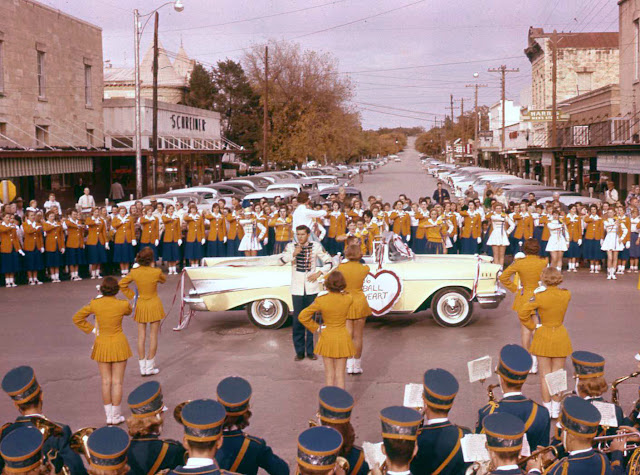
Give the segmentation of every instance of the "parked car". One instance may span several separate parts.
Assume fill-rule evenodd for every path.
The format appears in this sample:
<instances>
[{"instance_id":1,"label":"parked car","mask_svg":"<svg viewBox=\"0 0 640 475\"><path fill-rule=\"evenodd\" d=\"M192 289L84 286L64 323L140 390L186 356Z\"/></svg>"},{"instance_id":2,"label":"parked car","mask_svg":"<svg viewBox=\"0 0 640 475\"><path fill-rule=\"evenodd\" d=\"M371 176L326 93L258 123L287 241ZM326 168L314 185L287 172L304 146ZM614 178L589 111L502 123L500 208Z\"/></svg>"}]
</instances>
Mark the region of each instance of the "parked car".
<instances>
[{"instance_id":1,"label":"parked car","mask_svg":"<svg viewBox=\"0 0 640 475\"><path fill-rule=\"evenodd\" d=\"M601 206L602 200L595 198L578 195L568 194L562 194L559 198L560 203L561 203L568 207L576 203L580 203L588 207L594 205ZM537 200L538 203L545 203L553 200L553 196L545 196Z\"/></svg>"},{"instance_id":2,"label":"parked car","mask_svg":"<svg viewBox=\"0 0 640 475\"><path fill-rule=\"evenodd\" d=\"M180 202L183 206L186 209L190 201L195 201L199 211L210 211L213 204L218 202L219 199L225 199L225 206L230 206L231 202L230 198L219 198L212 193L207 194L203 192L195 193L185 191L183 192L179 192L148 196L147 198L152 199L164 198L169 199L175 202Z\"/></svg>"},{"instance_id":3,"label":"parked car","mask_svg":"<svg viewBox=\"0 0 640 475\"><path fill-rule=\"evenodd\" d=\"M160 196L158 197L144 197L139 200L135 200L123 201L116 204L110 205L107 209L110 214L112 209L116 206L121 207L125 207L128 211L137 201L141 201L144 206L150 205L154 203L162 203L165 207L169 204L173 204L176 202L170 198L165 198Z\"/></svg>"},{"instance_id":4,"label":"parked car","mask_svg":"<svg viewBox=\"0 0 640 475\"><path fill-rule=\"evenodd\" d=\"M512 201L517 202L527 198L529 193L534 193L536 200L543 197L551 196L556 192L563 195L581 196L577 193L557 188L541 186L524 185L526 186L515 186L505 190L504 193L508 201Z\"/></svg>"},{"instance_id":5,"label":"parked car","mask_svg":"<svg viewBox=\"0 0 640 475\"><path fill-rule=\"evenodd\" d=\"M262 191L254 193L249 194L244 197L242 201L242 207L245 208L251 204L259 202L263 199L266 199L268 203L273 204L278 196L285 201L290 202L292 198L298 194L292 190L288 190L280 189L282 190L266 191Z\"/></svg>"},{"instance_id":6,"label":"parked car","mask_svg":"<svg viewBox=\"0 0 640 475\"><path fill-rule=\"evenodd\" d=\"M216 191L219 196L232 198L234 197L241 201L244 196L249 193L242 191L236 187L230 186L220 182L202 186ZM251 192L255 192L252 189Z\"/></svg>"},{"instance_id":7,"label":"parked car","mask_svg":"<svg viewBox=\"0 0 640 475\"><path fill-rule=\"evenodd\" d=\"M315 204L320 204L329 200L330 195L338 195L340 187L330 187L326 188L311 196L311 201ZM355 198L362 201L362 195L359 189L352 187L344 186L346 196L350 199L354 199Z\"/></svg>"},{"instance_id":8,"label":"parked car","mask_svg":"<svg viewBox=\"0 0 640 475\"><path fill-rule=\"evenodd\" d=\"M365 293L376 315L388 313L416 313L430 308L434 319L440 325L446 327L463 327L471 321L475 302L482 308L497 308L505 296L505 291L500 286L497 278L501 268L487 256L447 255L413 255L400 238L388 232L377 245L382 246L382 262L377 262L375 256L365 256L364 261L376 270L365 283ZM267 329L277 329L285 324L293 307L290 291L291 275L291 265L281 265L279 255L263 257L228 258L205 258L203 267L186 268L187 279L192 287L184 301L192 310L217 312L245 307L249 319L256 327Z\"/></svg>"},{"instance_id":9,"label":"parked car","mask_svg":"<svg viewBox=\"0 0 640 475\"><path fill-rule=\"evenodd\" d=\"M275 179L270 177L254 175L249 175L242 178L243 181L251 181L254 185L260 189L265 189L270 184L275 183ZM233 179L233 181L238 181L237 179Z\"/></svg>"},{"instance_id":10,"label":"parked car","mask_svg":"<svg viewBox=\"0 0 640 475\"><path fill-rule=\"evenodd\" d=\"M257 187L252 181L246 180L230 180L226 181L220 182L221 184L238 189L240 191L245 194L252 193L260 190L261 188Z\"/></svg>"}]
</instances>

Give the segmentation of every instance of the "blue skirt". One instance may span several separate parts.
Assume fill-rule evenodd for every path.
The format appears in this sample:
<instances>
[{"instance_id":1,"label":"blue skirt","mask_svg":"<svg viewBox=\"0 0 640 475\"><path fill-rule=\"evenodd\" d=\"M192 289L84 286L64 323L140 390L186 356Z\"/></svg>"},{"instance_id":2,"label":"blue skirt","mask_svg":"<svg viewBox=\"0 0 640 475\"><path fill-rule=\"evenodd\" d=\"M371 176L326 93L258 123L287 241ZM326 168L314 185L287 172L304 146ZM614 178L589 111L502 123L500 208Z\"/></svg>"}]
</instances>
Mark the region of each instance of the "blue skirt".
<instances>
[{"instance_id":1,"label":"blue skirt","mask_svg":"<svg viewBox=\"0 0 640 475\"><path fill-rule=\"evenodd\" d=\"M523 239L519 239L513 236L513 233L509 238L510 245L507 249L506 255L507 254L509 254L514 255L520 251L520 241L524 241L524 237Z\"/></svg>"},{"instance_id":2,"label":"blue skirt","mask_svg":"<svg viewBox=\"0 0 640 475\"><path fill-rule=\"evenodd\" d=\"M177 242L162 242L162 257L164 262L176 262L180 260L180 250Z\"/></svg>"},{"instance_id":3,"label":"blue skirt","mask_svg":"<svg viewBox=\"0 0 640 475\"><path fill-rule=\"evenodd\" d=\"M107 262L107 255L105 246L99 242L94 245L87 245L87 260L88 264L101 264Z\"/></svg>"},{"instance_id":4,"label":"blue skirt","mask_svg":"<svg viewBox=\"0 0 640 475\"><path fill-rule=\"evenodd\" d=\"M582 247L582 257L587 260L597 260L602 259L602 252L599 240L595 239L584 239Z\"/></svg>"},{"instance_id":5,"label":"blue skirt","mask_svg":"<svg viewBox=\"0 0 640 475\"><path fill-rule=\"evenodd\" d=\"M37 271L43 269L43 258L42 253L38 250L34 250L32 251L24 251L25 255L23 259L23 270L28 271Z\"/></svg>"},{"instance_id":6,"label":"blue skirt","mask_svg":"<svg viewBox=\"0 0 640 475\"><path fill-rule=\"evenodd\" d=\"M549 257L549 253L546 251L547 243L548 245L548 240L542 240L541 238L540 243L540 251L539 253L540 257Z\"/></svg>"},{"instance_id":7,"label":"blue skirt","mask_svg":"<svg viewBox=\"0 0 640 475\"><path fill-rule=\"evenodd\" d=\"M121 244L114 244L113 263L132 263L135 259L133 247L131 243L123 243Z\"/></svg>"},{"instance_id":8,"label":"blue skirt","mask_svg":"<svg viewBox=\"0 0 640 475\"><path fill-rule=\"evenodd\" d=\"M158 250L156 245L152 243L140 243L139 246L139 251L147 247L151 248L154 254L154 261L157 261L158 259Z\"/></svg>"},{"instance_id":9,"label":"blue skirt","mask_svg":"<svg viewBox=\"0 0 640 475\"><path fill-rule=\"evenodd\" d=\"M287 244L291 241L276 241L274 245L273 252L273 254L278 254L283 253L285 249Z\"/></svg>"},{"instance_id":10,"label":"blue skirt","mask_svg":"<svg viewBox=\"0 0 640 475\"><path fill-rule=\"evenodd\" d=\"M9 273L17 273L20 269L19 253L15 251L8 253L0 253L0 273L6 274Z\"/></svg>"},{"instance_id":11,"label":"blue skirt","mask_svg":"<svg viewBox=\"0 0 640 475\"><path fill-rule=\"evenodd\" d=\"M184 250L184 259L191 260L198 260L202 259L203 255L203 251L201 242L196 241L191 242L186 242Z\"/></svg>"},{"instance_id":12,"label":"blue skirt","mask_svg":"<svg viewBox=\"0 0 640 475\"><path fill-rule=\"evenodd\" d=\"M630 250L626 248L626 242L625 244L625 248L621 251L619 252L618 259L621 260L628 260L630 255Z\"/></svg>"},{"instance_id":13,"label":"blue skirt","mask_svg":"<svg viewBox=\"0 0 640 475\"><path fill-rule=\"evenodd\" d=\"M240 243L240 239L236 238L234 239L228 239L226 248L227 252L227 257L237 257L239 254L238 248Z\"/></svg>"},{"instance_id":14,"label":"blue skirt","mask_svg":"<svg viewBox=\"0 0 640 475\"><path fill-rule=\"evenodd\" d=\"M544 228L544 226L535 226L533 232L533 238L539 241L540 244L542 241L542 236Z\"/></svg>"},{"instance_id":15,"label":"blue skirt","mask_svg":"<svg viewBox=\"0 0 640 475\"><path fill-rule=\"evenodd\" d=\"M59 250L51 252L47 251L45 253L45 258L47 267L53 267L57 268L63 266L63 261L62 255Z\"/></svg>"},{"instance_id":16,"label":"blue skirt","mask_svg":"<svg viewBox=\"0 0 640 475\"><path fill-rule=\"evenodd\" d=\"M411 239L409 248L410 247L415 253L416 251L416 234L418 227L416 226L411 226L410 229L410 233Z\"/></svg>"},{"instance_id":17,"label":"blue skirt","mask_svg":"<svg viewBox=\"0 0 640 475\"><path fill-rule=\"evenodd\" d=\"M426 243L425 252L427 254L443 254L443 244L434 242L427 241Z\"/></svg>"},{"instance_id":18,"label":"blue skirt","mask_svg":"<svg viewBox=\"0 0 640 475\"><path fill-rule=\"evenodd\" d=\"M461 246L461 254L472 255L478 253L478 246L477 239L472 237L467 238L460 238Z\"/></svg>"},{"instance_id":19,"label":"blue skirt","mask_svg":"<svg viewBox=\"0 0 640 475\"><path fill-rule=\"evenodd\" d=\"M325 239L326 241L326 245L324 246L326 251L333 256L334 255L335 255L339 252L338 247L338 243L335 238L327 237Z\"/></svg>"},{"instance_id":20,"label":"blue skirt","mask_svg":"<svg viewBox=\"0 0 640 475\"><path fill-rule=\"evenodd\" d=\"M66 248L65 253L65 260L67 265L73 265L71 266L81 265L85 263L85 259L84 248Z\"/></svg>"},{"instance_id":21,"label":"blue skirt","mask_svg":"<svg viewBox=\"0 0 640 475\"><path fill-rule=\"evenodd\" d=\"M565 252L564 257L571 258L580 258L581 256L581 249L577 242L573 241L570 241L568 250Z\"/></svg>"},{"instance_id":22,"label":"blue skirt","mask_svg":"<svg viewBox=\"0 0 640 475\"><path fill-rule=\"evenodd\" d=\"M414 244L413 251L417 254L427 254L427 241L426 237L424 238L412 238L414 242Z\"/></svg>"},{"instance_id":23,"label":"blue skirt","mask_svg":"<svg viewBox=\"0 0 640 475\"><path fill-rule=\"evenodd\" d=\"M206 257L226 257L226 244L222 241L207 241L206 252Z\"/></svg>"},{"instance_id":24,"label":"blue skirt","mask_svg":"<svg viewBox=\"0 0 640 475\"><path fill-rule=\"evenodd\" d=\"M629 250L630 254L629 253L630 258L635 259L640 258L640 245L637 245L636 242L638 238L639 234L637 233L631 233L631 245Z\"/></svg>"}]
</instances>

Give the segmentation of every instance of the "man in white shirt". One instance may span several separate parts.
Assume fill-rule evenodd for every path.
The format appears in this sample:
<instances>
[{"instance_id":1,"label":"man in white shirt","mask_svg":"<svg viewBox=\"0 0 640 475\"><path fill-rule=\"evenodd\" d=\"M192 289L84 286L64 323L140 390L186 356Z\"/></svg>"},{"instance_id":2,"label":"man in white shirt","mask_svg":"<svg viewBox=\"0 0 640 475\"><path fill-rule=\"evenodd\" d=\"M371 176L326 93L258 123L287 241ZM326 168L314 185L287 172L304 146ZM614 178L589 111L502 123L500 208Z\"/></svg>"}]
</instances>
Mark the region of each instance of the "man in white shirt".
<instances>
[{"instance_id":1,"label":"man in white shirt","mask_svg":"<svg viewBox=\"0 0 640 475\"><path fill-rule=\"evenodd\" d=\"M82 213L90 212L92 208L96 207L95 201L92 195L90 195L90 191L88 187L84 187L84 194L78 199L78 204L81 209Z\"/></svg>"},{"instance_id":2,"label":"man in white shirt","mask_svg":"<svg viewBox=\"0 0 640 475\"><path fill-rule=\"evenodd\" d=\"M292 227L294 230L301 226L305 226L310 229L314 229L315 219L325 217L327 213L325 210L314 210L308 207L309 199L309 195L305 192L300 192L297 197L298 206L294 211L292 215ZM316 242L317 238L312 233L311 239Z\"/></svg>"},{"instance_id":3,"label":"man in white shirt","mask_svg":"<svg viewBox=\"0 0 640 475\"><path fill-rule=\"evenodd\" d=\"M58 215L62 215L61 207L60 203L56 200L55 194L51 193L50 192L48 201L44 202L45 215L54 205L57 209L57 213Z\"/></svg>"},{"instance_id":4,"label":"man in white shirt","mask_svg":"<svg viewBox=\"0 0 640 475\"><path fill-rule=\"evenodd\" d=\"M609 203L611 205L617 203L619 199L619 195L617 190L615 189L613 181L608 181L607 184L607 189L605 192L605 202Z\"/></svg>"}]
</instances>

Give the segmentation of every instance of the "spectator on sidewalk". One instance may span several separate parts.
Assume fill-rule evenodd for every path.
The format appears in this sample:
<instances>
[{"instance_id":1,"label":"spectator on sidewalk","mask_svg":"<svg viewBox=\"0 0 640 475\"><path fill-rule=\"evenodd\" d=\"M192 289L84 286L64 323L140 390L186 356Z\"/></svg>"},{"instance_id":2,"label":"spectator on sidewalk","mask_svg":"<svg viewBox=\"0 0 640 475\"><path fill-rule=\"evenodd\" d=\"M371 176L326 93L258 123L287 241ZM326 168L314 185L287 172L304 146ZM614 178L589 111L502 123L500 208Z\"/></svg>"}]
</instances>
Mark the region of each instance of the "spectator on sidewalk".
<instances>
[{"instance_id":1,"label":"spectator on sidewalk","mask_svg":"<svg viewBox=\"0 0 640 475\"><path fill-rule=\"evenodd\" d=\"M85 213L90 212L92 208L96 207L95 201L92 195L90 195L90 188L86 187L82 196L78 200L78 204L84 214Z\"/></svg>"},{"instance_id":2,"label":"spectator on sidewalk","mask_svg":"<svg viewBox=\"0 0 640 475\"><path fill-rule=\"evenodd\" d=\"M442 182L438 182L437 187L433 194L433 200L439 204L442 205L446 200L450 200L450 196L449 191L443 188L443 184Z\"/></svg>"},{"instance_id":3,"label":"spectator on sidewalk","mask_svg":"<svg viewBox=\"0 0 640 475\"><path fill-rule=\"evenodd\" d=\"M111 184L109 196L114 202L114 203L118 203L124 199L125 195L123 187L121 183L117 179Z\"/></svg>"}]
</instances>

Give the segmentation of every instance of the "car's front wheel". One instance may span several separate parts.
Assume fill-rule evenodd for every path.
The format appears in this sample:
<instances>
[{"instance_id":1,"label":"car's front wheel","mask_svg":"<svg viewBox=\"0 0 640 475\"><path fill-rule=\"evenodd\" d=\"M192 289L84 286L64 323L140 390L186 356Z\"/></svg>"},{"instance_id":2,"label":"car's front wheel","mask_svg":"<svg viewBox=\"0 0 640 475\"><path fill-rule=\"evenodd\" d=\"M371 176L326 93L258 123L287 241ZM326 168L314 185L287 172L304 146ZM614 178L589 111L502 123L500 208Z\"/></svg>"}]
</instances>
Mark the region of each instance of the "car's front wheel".
<instances>
[{"instance_id":1,"label":"car's front wheel","mask_svg":"<svg viewBox=\"0 0 640 475\"><path fill-rule=\"evenodd\" d=\"M247 314L251 322L257 327L265 329L277 329L281 327L286 323L289 316L289 311L288 307L283 301L276 299L269 298L252 302L247 305Z\"/></svg>"},{"instance_id":2,"label":"car's front wheel","mask_svg":"<svg viewBox=\"0 0 640 475\"><path fill-rule=\"evenodd\" d=\"M468 324L471 320L473 312L473 304L469 299L469 294L465 289L455 288L443 289L437 292L431 302L431 308L434 319L440 325L444 327L462 327Z\"/></svg>"}]
</instances>

